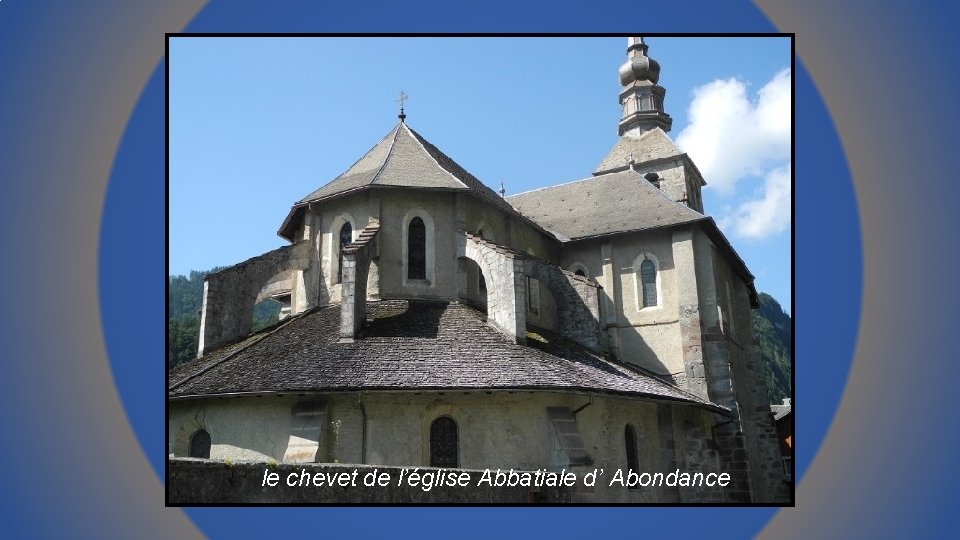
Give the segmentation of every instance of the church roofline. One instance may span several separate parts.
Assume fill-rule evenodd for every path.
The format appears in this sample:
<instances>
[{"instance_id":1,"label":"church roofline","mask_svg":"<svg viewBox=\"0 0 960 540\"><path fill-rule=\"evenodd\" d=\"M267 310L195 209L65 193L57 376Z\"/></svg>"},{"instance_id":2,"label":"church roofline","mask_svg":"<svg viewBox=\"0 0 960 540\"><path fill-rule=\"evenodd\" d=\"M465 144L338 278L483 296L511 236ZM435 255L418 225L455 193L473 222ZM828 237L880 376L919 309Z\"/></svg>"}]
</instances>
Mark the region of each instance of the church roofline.
<instances>
[{"instance_id":1,"label":"church roofline","mask_svg":"<svg viewBox=\"0 0 960 540\"><path fill-rule=\"evenodd\" d=\"M431 159L440 169L447 173L449 177L461 185L465 189L470 189L469 186L453 174L439 162L433 154L423 143L422 136L420 136L405 124L405 122L401 121L401 125ZM392 153L389 153L384 163L384 168L388 162ZM373 185L376 181L376 176L371 183ZM377 174L378 177L382 169Z\"/></svg>"},{"instance_id":2,"label":"church roofline","mask_svg":"<svg viewBox=\"0 0 960 540\"><path fill-rule=\"evenodd\" d=\"M411 190L425 192L441 192L462 193L484 203L491 204L487 200L468 190L452 190L448 188L402 186L390 185L365 185L310 201L293 205L277 232L278 236L288 241L294 242L294 227L301 211L315 204L320 204L366 191L375 190ZM566 237L548 229L531 218L525 215L511 205L509 211L498 205L493 206L516 216L539 232L559 242L566 241Z\"/></svg>"},{"instance_id":3,"label":"church roofline","mask_svg":"<svg viewBox=\"0 0 960 540\"><path fill-rule=\"evenodd\" d=\"M498 194L404 122L399 123L344 172L292 205L276 234L291 242L295 235L295 229L304 209L315 203L321 203L373 188L397 188L468 193L477 199L518 217L540 232L559 241L555 234L520 212L503 197ZM401 130L413 140L419 150L413 152L422 160L425 154L433 165L427 167L436 185L412 185L397 183L379 183L380 179L394 157ZM383 162L375 169L366 169L348 174L378 148L383 152ZM350 186L349 178L360 176L361 183ZM345 180L348 187L337 190L336 185ZM328 194L322 192L330 187L334 187ZM411 151L408 142L406 153ZM387 144L386 150L381 149Z\"/></svg>"},{"instance_id":4,"label":"church roofline","mask_svg":"<svg viewBox=\"0 0 960 540\"><path fill-rule=\"evenodd\" d=\"M695 172L697 177L700 181L700 187L708 185L695 163L686 152L675 155L647 160L635 163L633 167L639 169L651 165L657 165L674 161L679 159L684 161L686 165L690 166ZM626 164L618 167L594 172L594 176L598 176L608 174L625 171L631 169L630 165Z\"/></svg>"},{"instance_id":5,"label":"church roofline","mask_svg":"<svg viewBox=\"0 0 960 540\"><path fill-rule=\"evenodd\" d=\"M338 394L373 393L400 393L461 392L506 393L524 392L535 393L558 393L589 396L629 398L653 402L671 402L676 404L702 408L727 417L731 417L730 410L714 403L652 394L596 390L585 387L563 387L517 386L492 387L446 386L405 388L390 387L357 386L359 387L341 387L303 391L293 390L233 392L169 396L169 401L173 402L180 401L267 396L282 396L286 395L307 396Z\"/></svg>"},{"instance_id":6,"label":"church roofline","mask_svg":"<svg viewBox=\"0 0 960 540\"><path fill-rule=\"evenodd\" d=\"M635 367L605 358L553 333L545 333L547 341L533 345L518 345L487 325L481 311L457 302L386 300L368 303L369 318L356 341L340 344L328 329L339 327L340 305L319 307L281 321L277 325L206 353L201 357L177 366L168 375L168 400L235 396L347 392L450 391L503 391L582 392L594 395L611 395L684 403L706 408L722 414L730 414L723 407L685 391ZM396 317L416 318L437 317L435 333L394 335L393 325L405 324ZM450 341L450 335L465 333L472 339ZM415 374L408 364L410 354L417 358Z\"/></svg>"}]
</instances>

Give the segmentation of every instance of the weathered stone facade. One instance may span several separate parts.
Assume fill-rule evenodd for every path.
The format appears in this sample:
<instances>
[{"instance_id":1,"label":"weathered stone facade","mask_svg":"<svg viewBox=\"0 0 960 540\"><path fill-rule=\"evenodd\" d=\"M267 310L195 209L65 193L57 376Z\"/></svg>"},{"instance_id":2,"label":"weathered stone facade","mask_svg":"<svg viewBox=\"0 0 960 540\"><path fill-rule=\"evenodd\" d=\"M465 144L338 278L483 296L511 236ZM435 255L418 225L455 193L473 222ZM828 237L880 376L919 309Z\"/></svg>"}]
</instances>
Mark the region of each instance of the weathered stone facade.
<instances>
[{"instance_id":1,"label":"weathered stone facade","mask_svg":"<svg viewBox=\"0 0 960 540\"><path fill-rule=\"evenodd\" d=\"M302 462L285 458L294 446L303 447L297 406L301 403L324 403L322 412L313 418L322 419L323 429L314 442L315 454L309 462L408 467L430 466L429 431L431 421L442 414L452 417L459 425L461 454L459 466L466 469L573 470L580 475L598 468L605 471L589 494L581 494L579 502L736 502L727 488L661 486L633 489L610 484L616 469L628 470L623 427L630 423L639 435L637 450L640 472L720 472L720 451L707 435L717 416L693 406L563 393L520 392L394 393L329 394L322 396L274 396L215 399L171 403L171 422L205 429L212 435L211 459L235 462ZM593 464L570 467L566 451L556 439L547 412L548 407L565 407L572 411L580 409L573 417ZM174 456L185 456L186 430L171 433L170 447Z\"/></svg>"},{"instance_id":2,"label":"weathered stone facade","mask_svg":"<svg viewBox=\"0 0 960 540\"><path fill-rule=\"evenodd\" d=\"M297 287L304 271L311 267L310 252L311 245L307 240L292 245L282 247L205 277L202 303L199 348L200 354L248 334L252 326L253 307L258 300L263 298L262 291L268 288L279 288L289 292ZM274 278L286 276L286 283L278 286Z\"/></svg>"}]
</instances>

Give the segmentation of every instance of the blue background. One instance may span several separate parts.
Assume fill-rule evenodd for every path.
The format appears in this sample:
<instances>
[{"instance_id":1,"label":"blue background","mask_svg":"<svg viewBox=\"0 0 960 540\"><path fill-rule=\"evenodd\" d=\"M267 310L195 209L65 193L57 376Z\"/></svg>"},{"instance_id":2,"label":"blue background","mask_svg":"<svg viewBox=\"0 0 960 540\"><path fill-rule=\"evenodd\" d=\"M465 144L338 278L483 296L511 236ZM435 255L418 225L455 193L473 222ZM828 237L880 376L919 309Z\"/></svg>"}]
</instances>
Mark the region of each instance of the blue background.
<instances>
[{"instance_id":1,"label":"blue background","mask_svg":"<svg viewBox=\"0 0 960 540\"><path fill-rule=\"evenodd\" d=\"M0 490L7 537L240 537L289 534L458 536L653 534L710 534L736 538L754 535L856 537L946 535L951 523L937 510L948 503L956 477L949 459L957 438L951 428L951 384L956 378L949 312L956 300L952 201L959 191L948 170L957 116L951 54L958 44L949 27L959 14L923 4L806 2L802 7L773 2L693 2L631 6L614 3L553 2L545 6L499 2L425 5L282 2L28 2L0 1L0 200L8 303L3 322L3 426L0 455L7 466ZM796 31L796 264L797 508L661 508L282 508L163 508L164 282L163 32L200 32L742 32Z\"/></svg>"}]
</instances>

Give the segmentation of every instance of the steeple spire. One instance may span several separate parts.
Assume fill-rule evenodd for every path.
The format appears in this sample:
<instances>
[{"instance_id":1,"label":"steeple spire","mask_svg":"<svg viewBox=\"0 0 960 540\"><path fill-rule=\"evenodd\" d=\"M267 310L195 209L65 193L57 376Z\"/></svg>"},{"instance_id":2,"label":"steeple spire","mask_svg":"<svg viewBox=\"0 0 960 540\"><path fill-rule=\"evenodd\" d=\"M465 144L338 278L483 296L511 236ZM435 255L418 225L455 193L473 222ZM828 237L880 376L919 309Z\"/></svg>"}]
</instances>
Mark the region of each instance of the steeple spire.
<instances>
[{"instance_id":1,"label":"steeple spire","mask_svg":"<svg viewBox=\"0 0 960 540\"><path fill-rule=\"evenodd\" d=\"M658 85L660 66L655 60L647 56L649 47L642 37L629 37L627 51L628 59L619 69L619 77L622 88L619 98L622 109L622 117L619 124L619 135L637 137L644 132L659 126L664 132L669 131L672 123L671 117L662 110L666 90Z\"/></svg>"}]
</instances>

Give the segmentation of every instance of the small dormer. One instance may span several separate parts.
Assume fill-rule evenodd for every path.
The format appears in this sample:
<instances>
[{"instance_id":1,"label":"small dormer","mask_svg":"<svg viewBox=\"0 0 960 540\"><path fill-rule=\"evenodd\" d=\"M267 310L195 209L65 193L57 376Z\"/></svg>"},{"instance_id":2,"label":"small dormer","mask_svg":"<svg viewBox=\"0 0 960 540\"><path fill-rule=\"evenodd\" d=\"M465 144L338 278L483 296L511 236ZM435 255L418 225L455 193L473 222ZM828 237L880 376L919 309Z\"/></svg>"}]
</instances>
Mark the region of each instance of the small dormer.
<instances>
[{"instance_id":1,"label":"small dormer","mask_svg":"<svg viewBox=\"0 0 960 540\"><path fill-rule=\"evenodd\" d=\"M654 172L651 172L644 175L644 176L652 185L658 189L662 188L660 184L661 179L658 173Z\"/></svg>"}]
</instances>

